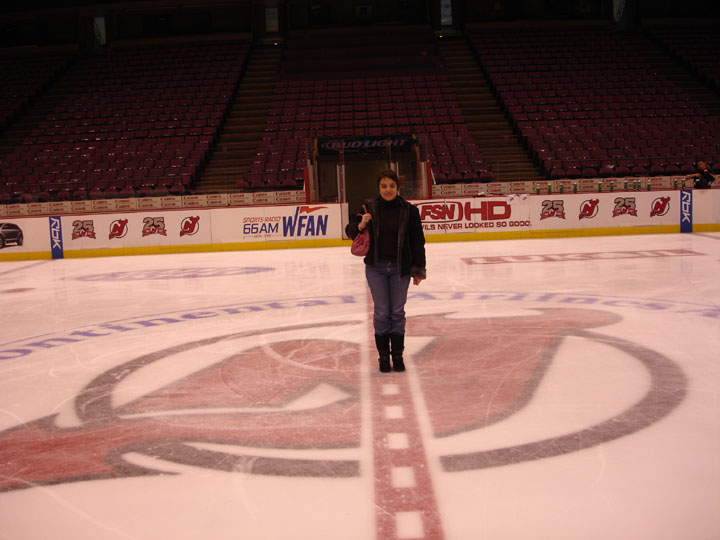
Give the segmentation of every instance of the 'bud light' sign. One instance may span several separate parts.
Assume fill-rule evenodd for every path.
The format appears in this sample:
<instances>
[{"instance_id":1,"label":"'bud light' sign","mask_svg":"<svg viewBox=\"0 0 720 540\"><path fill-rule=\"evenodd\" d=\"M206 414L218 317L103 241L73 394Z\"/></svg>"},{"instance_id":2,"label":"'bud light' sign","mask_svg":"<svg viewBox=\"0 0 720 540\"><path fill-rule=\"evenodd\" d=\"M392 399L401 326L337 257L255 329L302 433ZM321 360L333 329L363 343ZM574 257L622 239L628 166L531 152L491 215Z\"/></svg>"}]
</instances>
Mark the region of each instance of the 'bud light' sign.
<instances>
[{"instance_id":1,"label":"'bud light' sign","mask_svg":"<svg viewBox=\"0 0 720 540\"><path fill-rule=\"evenodd\" d=\"M411 150L415 142L414 138L410 135L390 135L388 136L378 136L358 137L323 139L325 138L318 139L318 150L320 154L360 153L397 152L406 152Z\"/></svg>"},{"instance_id":2,"label":"'bud light' sign","mask_svg":"<svg viewBox=\"0 0 720 540\"><path fill-rule=\"evenodd\" d=\"M50 230L51 252L53 259L60 259L64 257L62 237L62 229L61 218L58 216L51 216L49 219Z\"/></svg>"}]
</instances>

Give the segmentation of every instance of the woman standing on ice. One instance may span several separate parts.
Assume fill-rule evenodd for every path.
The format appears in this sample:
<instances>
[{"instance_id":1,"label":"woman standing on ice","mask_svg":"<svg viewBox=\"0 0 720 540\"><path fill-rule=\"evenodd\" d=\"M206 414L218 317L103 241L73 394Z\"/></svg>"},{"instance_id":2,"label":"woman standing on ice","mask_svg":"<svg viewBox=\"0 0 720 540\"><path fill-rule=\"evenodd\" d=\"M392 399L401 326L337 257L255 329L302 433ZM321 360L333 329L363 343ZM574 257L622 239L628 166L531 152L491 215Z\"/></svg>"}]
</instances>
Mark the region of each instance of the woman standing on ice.
<instances>
[{"instance_id":1,"label":"woman standing on ice","mask_svg":"<svg viewBox=\"0 0 720 540\"><path fill-rule=\"evenodd\" d=\"M376 199L366 200L364 211L351 218L346 228L347 235L352 239L369 227L370 247L364 259L366 277L374 303L373 322L376 346L379 354L379 369L382 373L391 371L390 357L392 356L392 370L405 371L403 358L405 327L405 308L410 280L417 286L426 276L425 239L418 209L399 195L399 179L394 170L384 170L379 173L377 180L379 195Z\"/></svg>"}]
</instances>

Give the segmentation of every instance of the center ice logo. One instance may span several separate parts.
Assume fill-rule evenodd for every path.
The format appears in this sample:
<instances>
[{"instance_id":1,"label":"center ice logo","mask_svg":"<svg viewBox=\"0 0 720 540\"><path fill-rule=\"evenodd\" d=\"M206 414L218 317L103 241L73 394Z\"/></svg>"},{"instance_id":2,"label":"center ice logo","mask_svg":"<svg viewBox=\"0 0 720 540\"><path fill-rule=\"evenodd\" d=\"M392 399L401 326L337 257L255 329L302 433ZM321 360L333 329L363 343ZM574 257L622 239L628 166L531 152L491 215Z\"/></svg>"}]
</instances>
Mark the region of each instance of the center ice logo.
<instances>
[{"instance_id":1,"label":"center ice logo","mask_svg":"<svg viewBox=\"0 0 720 540\"><path fill-rule=\"evenodd\" d=\"M128 454L149 456L159 460L212 469L281 476L359 476L360 460L323 457L323 450L360 448L361 440L361 372L359 343L324 339L289 339L277 336L281 333L326 330L329 335L340 327L360 324L354 321L317 323L217 336L176 345L132 359L97 376L75 398L74 409L80 425L67 428L56 426L56 414L0 432L0 491L87 480L166 473L125 459ZM552 434L508 447L480 451L467 444L461 453L438 456L446 472L498 466L570 453L632 434L664 417L684 399L686 380L678 366L660 354L631 342L595 333L590 330L618 322L619 317L604 311L584 309L542 309L531 315L477 319L437 313L408 318L408 337L432 337L428 344L411 357L434 438L445 438L500 422L528 406L562 341L568 337L602 344L631 356L646 368L650 379L644 398L613 417L570 434ZM136 383L151 375L153 364L219 344L236 346L236 350L215 363L123 403L117 398L125 381L132 377ZM282 458L255 454L254 448L282 450ZM607 395L609 409L615 396Z\"/></svg>"}]
</instances>

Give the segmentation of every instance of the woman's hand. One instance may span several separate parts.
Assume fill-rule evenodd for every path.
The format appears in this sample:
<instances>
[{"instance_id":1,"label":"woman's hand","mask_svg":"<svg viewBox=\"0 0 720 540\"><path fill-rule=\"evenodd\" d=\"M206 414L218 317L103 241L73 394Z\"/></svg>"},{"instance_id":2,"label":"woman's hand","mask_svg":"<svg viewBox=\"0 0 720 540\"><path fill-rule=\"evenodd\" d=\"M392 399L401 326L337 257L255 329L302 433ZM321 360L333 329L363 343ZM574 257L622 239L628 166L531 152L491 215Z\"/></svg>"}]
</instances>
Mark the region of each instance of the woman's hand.
<instances>
[{"instance_id":1,"label":"woman's hand","mask_svg":"<svg viewBox=\"0 0 720 540\"><path fill-rule=\"evenodd\" d=\"M423 278L417 277L413 277L413 284L417 286L418 285L423 281Z\"/></svg>"},{"instance_id":2,"label":"woman's hand","mask_svg":"<svg viewBox=\"0 0 720 540\"><path fill-rule=\"evenodd\" d=\"M367 226L367 225L372 218L371 214L367 213L363 215L361 220L359 224L358 223L358 228L360 231L364 231Z\"/></svg>"}]
</instances>

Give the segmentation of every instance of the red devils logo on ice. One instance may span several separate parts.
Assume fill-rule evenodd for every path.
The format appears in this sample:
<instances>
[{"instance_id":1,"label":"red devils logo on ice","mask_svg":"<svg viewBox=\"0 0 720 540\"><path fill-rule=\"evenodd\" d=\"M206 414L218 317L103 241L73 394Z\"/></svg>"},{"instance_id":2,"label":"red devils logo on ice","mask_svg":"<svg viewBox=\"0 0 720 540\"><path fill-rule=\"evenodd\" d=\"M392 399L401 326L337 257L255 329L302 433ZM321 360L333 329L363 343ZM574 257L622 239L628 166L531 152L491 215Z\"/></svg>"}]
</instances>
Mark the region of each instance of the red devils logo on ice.
<instances>
[{"instance_id":1,"label":"red devils logo on ice","mask_svg":"<svg viewBox=\"0 0 720 540\"><path fill-rule=\"evenodd\" d=\"M112 222L110 226L110 230L109 239L118 238L123 238L127 233L127 229L128 219L120 219Z\"/></svg>"},{"instance_id":2,"label":"red devils logo on ice","mask_svg":"<svg viewBox=\"0 0 720 540\"><path fill-rule=\"evenodd\" d=\"M654 200L652 204L650 215L651 217L658 216L662 216L666 215L669 210L670 197L659 197Z\"/></svg>"},{"instance_id":3,"label":"red devils logo on ice","mask_svg":"<svg viewBox=\"0 0 720 540\"><path fill-rule=\"evenodd\" d=\"M597 215L598 211L599 199L592 199L583 202L580 207L579 218L581 220L586 218L589 219L593 218Z\"/></svg>"},{"instance_id":4,"label":"red devils logo on ice","mask_svg":"<svg viewBox=\"0 0 720 540\"><path fill-rule=\"evenodd\" d=\"M182 221L181 226L180 236L191 235L196 234L199 229L198 223L200 219L198 215L194 217L187 217Z\"/></svg>"},{"instance_id":5,"label":"red devils logo on ice","mask_svg":"<svg viewBox=\"0 0 720 540\"><path fill-rule=\"evenodd\" d=\"M159 474L163 472L125 459L126 454L143 455L159 460L224 471L242 470L265 475L350 477L361 475L360 460L323 456L323 449L360 448L362 427L361 382L360 346L355 343L321 339L271 340L276 332L353 325L357 322L328 322L246 332L190 341L135 358L97 376L75 397L76 426L63 428L56 423L57 413L0 432L0 491L87 480ZM604 311L581 309L544 309L528 316L465 319L446 315L424 315L408 319L408 336L431 337L429 342L409 359L422 393L433 436L439 438L480 429L509 417L531 404L532 398L565 338L594 342L618 351L646 369L650 377L643 397L614 415L571 433L553 433L496 450L476 450L468 442L460 453L439 458L445 471L486 468L565 454L601 444L645 428L671 412L684 398L686 379L676 363L642 346L590 329L619 322L619 317ZM144 377L158 377L144 369L179 354L203 354L202 348L221 342L225 349L237 343L235 353L178 379L158 383L143 395L126 398L128 376L135 386ZM257 455L252 448L283 449L279 456ZM607 395L608 410L614 410L615 396ZM308 455L307 449L316 449L318 458ZM294 457L292 449L304 449Z\"/></svg>"}]
</instances>

